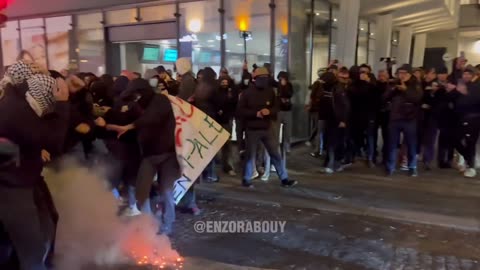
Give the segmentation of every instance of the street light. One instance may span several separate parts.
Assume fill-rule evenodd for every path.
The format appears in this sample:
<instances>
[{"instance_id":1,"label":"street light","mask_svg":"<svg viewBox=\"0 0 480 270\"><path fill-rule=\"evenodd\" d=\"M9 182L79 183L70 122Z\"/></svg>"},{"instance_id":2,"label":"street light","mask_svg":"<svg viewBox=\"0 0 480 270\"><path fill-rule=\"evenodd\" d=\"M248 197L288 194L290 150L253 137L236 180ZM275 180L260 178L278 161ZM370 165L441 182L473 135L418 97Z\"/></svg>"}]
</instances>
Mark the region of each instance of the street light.
<instances>
[{"instance_id":1,"label":"street light","mask_svg":"<svg viewBox=\"0 0 480 270\"><path fill-rule=\"evenodd\" d=\"M247 60L247 40L251 39L252 35L253 34L249 31L240 31L240 37L243 38L244 42L243 46L244 48L244 57L245 63Z\"/></svg>"}]
</instances>

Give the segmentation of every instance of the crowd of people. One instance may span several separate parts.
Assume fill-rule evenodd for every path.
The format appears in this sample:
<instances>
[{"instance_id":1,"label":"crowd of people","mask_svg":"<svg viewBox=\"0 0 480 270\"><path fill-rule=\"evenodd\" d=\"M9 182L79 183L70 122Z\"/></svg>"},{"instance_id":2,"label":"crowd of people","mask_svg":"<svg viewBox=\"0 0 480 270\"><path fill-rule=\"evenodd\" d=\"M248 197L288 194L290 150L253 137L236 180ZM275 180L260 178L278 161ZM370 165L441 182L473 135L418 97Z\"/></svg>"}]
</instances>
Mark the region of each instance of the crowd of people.
<instances>
[{"instance_id":1,"label":"crowd of people","mask_svg":"<svg viewBox=\"0 0 480 270\"><path fill-rule=\"evenodd\" d=\"M399 164L402 170L407 170L410 176L414 177L418 175L417 164L420 159L427 171L435 167L446 169L454 167L458 169L467 177L475 177L476 144L479 136L480 114L480 65L474 66L468 65L464 56L454 59L451 73L445 66L436 67L414 68L407 64L401 65L394 76L387 69L379 71L376 78L370 66L366 65L339 68L336 64L330 65L327 70L318 73L319 78L311 87L310 101L307 108L311 115L313 131L307 144L314 146L313 157L326 156L323 172L330 174L341 171L348 167L357 159L365 159L368 167L374 167L381 163L385 167L387 175L392 175ZM382 139L380 145L379 132Z\"/></svg>"},{"instance_id":2,"label":"crowd of people","mask_svg":"<svg viewBox=\"0 0 480 270\"><path fill-rule=\"evenodd\" d=\"M293 100L296 91L287 72L281 72L274 78L269 64L254 65L251 71L245 63L241 81L236 83L224 67L218 74L209 66L193 74L190 58L179 58L176 63L176 76L162 65L143 74L124 70L119 76L78 73L48 71L29 60L21 60L9 67L0 83L0 220L14 247L23 269L44 269L45 256L53 252L54 236L51 232L58 218L41 171L46 165L58 170L64 157L73 157L81 166L106 168L105 177L119 203L126 202L125 215L132 216L144 213L160 213L162 223L158 233L168 235L172 233L176 207L172 193L173 183L182 176L175 148L175 117L167 94L178 97L192 104L214 119L229 132L235 127L237 147L233 148L229 140L218 154L221 158L212 160L201 176L201 181L218 182L217 163L226 175L237 176L234 157L241 156L242 186L252 188L253 179L269 180L271 171L276 172L282 187L292 188L299 183L288 177L286 155L291 151L292 121ZM360 158L365 158L369 167L383 163L388 175L393 175L400 157L400 167L409 171L409 176L417 176L417 160L421 157L426 169L432 169L436 155L439 168L452 168L455 154L465 159L467 166L459 166L466 177L474 177L476 146L480 131L480 90L479 67L467 66L466 58L455 59L450 75L446 67L415 69L406 64L398 67L394 78L389 70L380 70L376 78L368 65L342 67L336 62L320 72L318 80L312 85L307 109L310 113L312 136L307 143L313 147L312 157L325 157L323 172L329 174L341 171ZM193 186L178 205L196 215L200 214ZM377 151L380 144L379 129L383 144L381 151Z\"/></svg>"}]
</instances>

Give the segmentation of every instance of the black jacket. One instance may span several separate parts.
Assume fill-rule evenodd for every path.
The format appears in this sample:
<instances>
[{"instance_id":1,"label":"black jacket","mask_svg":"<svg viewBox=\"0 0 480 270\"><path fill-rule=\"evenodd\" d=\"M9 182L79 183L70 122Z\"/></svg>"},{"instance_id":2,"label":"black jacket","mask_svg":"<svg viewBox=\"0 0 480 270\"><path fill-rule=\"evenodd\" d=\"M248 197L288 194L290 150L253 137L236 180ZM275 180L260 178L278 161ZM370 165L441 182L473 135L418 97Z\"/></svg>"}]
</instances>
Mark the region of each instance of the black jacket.
<instances>
[{"instance_id":1,"label":"black jacket","mask_svg":"<svg viewBox=\"0 0 480 270\"><path fill-rule=\"evenodd\" d=\"M246 129L251 130L265 130L271 127L273 119L276 118L278 111L278 104L276 95L270 84L271 80L265 77L266 78L257 78L254 84L251 84L249 89L245 90L240 98L236 113L245 120ZM263 118L258 118L256 113L265 108L270 110L270 115Z\"/></svg>"},{"instance_id":2,"label":"black jacket","mask_svg":"<svg viewBox=\"0 0 480 270\"><path fill-rule=\"evenodd\" d=\"M218 114L217 119L220 124L228 124L230 120L232 120L235 114L237 106L238 100L238 93L235 88L230 87L226 88L220 87L216 94L217 103L218 109Z\"/></svg>"},{"instance_id":3,"label":"black jacket","mask_svg":"<svg viewBox=\"0 0 480 270\"><path fill-rule=\"evenodd\" d=\"M3 168L0 172L0 185L24 187L32 187L42 180L41 174L43 167L43 162L41 158L41 150L44 149L53 155L61 153L63 144L67 130L69 113L69 106L68 102L57 102L54 113L41 118L33 111L25 99L25 93L29 86L25 83L16 87L10 86L6 88L2 99L0 97L0 136L9 140L19 146L20 152L20 159L19 166L12 166L7 168Z\"/></svg>"},{"instance_id":4,"label":"black jacket","mask_svg":"<svg viewBox=\"0 0 480 270\"><path fill-rule=\"evenodd\" d=\"M406 82L407 90L405 91L399 90L394 86L386 93L385 98L385 102L391 102L390 121L403 120L414 120L418 119L418 114L420 109L421 101L423 96L421 86L420 84L413 75L410 80Z\"/></svg>"},{"instance_id":5,"label":"black jacket","mask_svg":"<svg viewBox=\"0 0 480 270\"><path fill-rule=\"evenodd\" d=\"M292 109L292 104L291 100L294 94L293 85L289 82L284 86L280 84L278 86L278 91L279 107L281 111L291 111Z\"/></svg>"},{"instance_id":6,"label":"black jacket","mask_svg":"<svg viewBox=\"0 0 480 270\"><path fill-rule=\"evenodd\" d=\"M148 105L140 118L134 122L135 127L137 131L139 143L143 152L143 156L147 157L171 153L175 153L175 135L174 137L176 123L170 101L165 95L160 94L156 94L148 104Z\"/></svg>"},{"instance_id":7,"label":"black jacket","mask_svg":"<svg viewBox=\"0 0 480 270\"><path fill-rule=\"evenodd\" d=\"M475 116L475 117L480 116L480 84L475 82L471 82L466 84L468 92L466 96L454 90L457 94L455 109L459 117L463 118Z\"/></svg>"}]
</instances>

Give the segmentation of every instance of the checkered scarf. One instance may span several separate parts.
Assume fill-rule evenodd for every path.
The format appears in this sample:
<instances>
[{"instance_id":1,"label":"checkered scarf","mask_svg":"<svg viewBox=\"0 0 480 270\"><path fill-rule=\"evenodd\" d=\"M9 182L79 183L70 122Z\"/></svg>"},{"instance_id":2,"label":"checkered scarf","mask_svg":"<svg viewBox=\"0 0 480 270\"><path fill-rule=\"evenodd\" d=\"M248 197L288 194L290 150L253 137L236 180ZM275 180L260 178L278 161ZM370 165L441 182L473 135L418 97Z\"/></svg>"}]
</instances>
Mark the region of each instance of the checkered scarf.
<instances>
[{"instance_id":1,"label":"checkered scarf","mask_svg":"<svg viewBox=\"0 0 480 270\"><path fill-rule=\"evenodd\" d=\"M35 63L23 60L20 60L8 68L8 69L4 77L0 83L0 89L5 89L6 85L9 84L18 85L26 81L29 88L26 93L26 100L37 114L38 116L42 116L49 112L51 112L55 103L55 99L53 94L56 87L56 80L49 76L49 72L43 69Z\"/></svg>"},{"instance_id":2,"label":"checkered scarf","mask_svg":"<svg viewBox=\"0 0 480 270\"><path fill-rule=\"evenodd\" d=\"M27 80L29 90L26 93L26 98L28 102L32 108L40 117L50 112L52 112L55 104L55 98L53 94L57 86L56 80L49 76L42 74L35 74Z\"/></svg>"}]
</instances>

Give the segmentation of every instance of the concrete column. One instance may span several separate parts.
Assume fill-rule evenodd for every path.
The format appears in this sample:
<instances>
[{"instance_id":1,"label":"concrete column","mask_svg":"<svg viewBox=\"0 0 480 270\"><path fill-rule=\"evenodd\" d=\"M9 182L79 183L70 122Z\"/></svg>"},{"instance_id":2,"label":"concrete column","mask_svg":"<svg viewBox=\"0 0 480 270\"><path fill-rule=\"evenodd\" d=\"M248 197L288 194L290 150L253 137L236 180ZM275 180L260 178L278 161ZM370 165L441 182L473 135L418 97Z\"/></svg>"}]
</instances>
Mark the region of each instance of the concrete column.
<instances>
[{"instance_id":1,"label":"concrete column","mask_svg":"<svg viewBox=\"0 0 480 270\"><path fill-rule=\"evenodd\" d=\"M412 27L402 27L400 28L399 41L398 50L397 63L400 65L407 63L410 63L410 56L413 31Z\"/></svg>"},{"instance_id":2,"label":"concrete column","mask_svg":"<svg viewBox=\"0 0 480 270\"><path fill-rule=\"evenodd\" d=\"M426 47L427 35L428 34L424 33L423 34L419 34L415 35L414 46L412 64L412 66L417 67L423 66L424 60L425 49Z\"/></svg>"},{"instance_id":3,"label":"concrete column","mask_svg":"<svg viewBox=\"0 0 480 270\"><path fill-rule=\"evenodd\" d=\"M385 57L390 57L391 55L392 30L393 24L393 18L392 14L385 14L383 15L379 15L376 19L376 23L375 57L373 65L374 70L377 71L381 69L385 69L386 67L385 63L380 63L380 58Z\"/></svg>"},{"instance_id":4,"label":"concrete column","mask_svg":"<svg viewBox=\"0 0 480 270\"><path fill-rule=\"evenodd\" d=\"M354 65L355 61L357 38L358 25L360 6L360 0L340 0L339 21L338 33L337 50L337 57L340 63L344 65L349 67Z\"/></svg>"}]
</instances>

